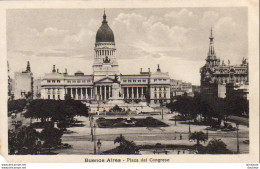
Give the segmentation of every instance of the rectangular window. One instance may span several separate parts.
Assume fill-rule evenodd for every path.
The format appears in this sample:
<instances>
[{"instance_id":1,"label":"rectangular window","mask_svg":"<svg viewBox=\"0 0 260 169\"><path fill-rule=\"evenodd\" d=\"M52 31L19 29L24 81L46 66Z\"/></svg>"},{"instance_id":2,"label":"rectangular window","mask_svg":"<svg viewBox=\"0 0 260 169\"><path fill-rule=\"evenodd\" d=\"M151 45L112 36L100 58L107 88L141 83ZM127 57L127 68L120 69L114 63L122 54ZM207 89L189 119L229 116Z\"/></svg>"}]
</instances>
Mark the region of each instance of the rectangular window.
<instances>
[{"instance_id":1,"label":"rectangular window","mask_svg":"<svg viewBox=\"0 0 260 169\"><path fill-rule=\"evenodd\" d=\"M159 98L161 98L161 92L159 95Z\"/></svg>"},{"instance_id":2,"label":"rectangular window","mask_svg":"<svg viewBox=\"0 0 260 169\"><path fill-rule=\"evenodd\" d=\"M154 79L154 82L158 81L156 80L158 79Z\"/></svg>"},{"instance_id":3,"label":"rectangular window","mask_svg":"<svg viewBox=\"0 0 260 169\"><path fill-rule=\"evenodd\" d=\"M127 82L127 80L123 80L123 82Z\"/></svg>"},{"instance_id":4,"label":"rectangular window","mask_svg":"<svg viewBox=\"0 0 260 169\"><path fill-rule=\"evenodd\" d=\"M69 81L68 79L68 83L71 83L70 79Z\"/></svg>"},{"instance_id":5,"label":"rectangular window","mask_svg":"<svg viewBox=\"0 0 260 169\"><path fill-rule=\"evenodd\" d=\"M52 83L55 83L55 80L52 80Z\"/></svg>"},{"instance_id":6,"label":"rectangular window","mask_svg":"<svg viewBox=\"0 0 260 169\"><path fill-rule=\"evenodd\" d=\"M143 80L143 82L146 82L146 80Z\"/></svg>"},{"instance_id":7,"label":"rectangular window","mask_svg":"<svg viewBox=\"0 0 260 169\"><path fill-rule=\"evenodd\" d=\"M157 94L153 95L156 97L154 98L157 98Z\"/></svg>"},{"instance_id":8,"label":"rectangular window","mask_svg":"<svg viewBox=\"0 0 260 169\"><path fill-rule=\"evenodd\" d=\"M131 80L128 80L128 82L131 82Z\"/></svg>"},{"instance_id":9,"label":"rectangular window","mask_svg":"<svg viewBox=\"0 0 260 169\"><path fill-rule=\"evenodd\" d=\"M57 83L60 83L60 80L57 80Z\"/></svg>"},{"instance_id":10,"label":"rectangular window","mask_svg":"<svg viewBox=\"0 0 260 169\"><path fill-rule=\"evenodd\" d=\"M77 83L80 83L82 81L78 80Z\"/></svg>"},{"instance_id":11,"label":"rectangular window","mask_svg":"<svg viewBox=\"0 0 260 169\"><path fill-rule=\"evenodd\" d=\"M133 82L136 82L136 80L133 80Z\"/></svg>"},{"instance_id":12,"label":"rectangular window","mask_svg":"<svg viewBox=\"0 0 260 169\"><path fill-rule=\"evenodd\" d=\"M81 81L84 83L86 83L86 80Z\"/></svg>"},{"instance_id":13,"label":"rectangular window","mask_svg":"<svg viewBox=\"0 0 260 169\"><path fill-rule=\"evenodd\" d=\"M53 99L55 99L55 95L53 95Z\"/></svg>"},{"instance_id":14,"label":"rectangular window","mask_svg":"<svg viewBox=\"0 0 260 169\"><path fill-rule=\"evenodd\" d=\"M141 82L141 80L138 80L138 82Z\"/></svg>"},{"instance_id":15,"label":"rectangular window","mask_svg":"<svg viewBox=\"0 0 260 169\"><path fill-rule=\"evenodd\" d=\"M58 95L58 99L60 100L60 95Z\"/></svg>"},{"instance_id":16,"label":"rectangular window","mask_svg":"<svg viewBox=\"0 0 260 169\"><path fill-rule=\"evenodd\" d=\"M166 98L166 93L164 93L164 98Z\"/></svg>"},{"instance_id":17,"label":"rectangular window","mask_svg":"<svg viewBox=\"0 0 260 169\"><path fill-rule=\"evenodd\" d=\"M156 91L157 89L155 86L154 90Z\"/></svg>"},{"instance_id":18,"label":"rectangular window","mask_svg":"<svg viewBox=\"0 0 260 169\"><path fill-rule=\"evenodd\" d=\"M47 83L50 83L52 81L48 80L47 79Z\"/></svg>"},{"instance_id":19,"label":"rectangular window","mask_svg":"<svg viewBox=\"0 0 260 169\"><path fill-rule=\"evenodd\" d=\"M76 80L73 80L72 83L76 83Z\"/></svg>"},{"instance_id":20,"label":"rectangular window","mask_svg":"<svg viewBox=\"0 0 260 169\"><path fill-rule=\"evenodd\" d=\"M48 99L50 99L50 95L48 95Z\"/></svg>"}]
</instances>

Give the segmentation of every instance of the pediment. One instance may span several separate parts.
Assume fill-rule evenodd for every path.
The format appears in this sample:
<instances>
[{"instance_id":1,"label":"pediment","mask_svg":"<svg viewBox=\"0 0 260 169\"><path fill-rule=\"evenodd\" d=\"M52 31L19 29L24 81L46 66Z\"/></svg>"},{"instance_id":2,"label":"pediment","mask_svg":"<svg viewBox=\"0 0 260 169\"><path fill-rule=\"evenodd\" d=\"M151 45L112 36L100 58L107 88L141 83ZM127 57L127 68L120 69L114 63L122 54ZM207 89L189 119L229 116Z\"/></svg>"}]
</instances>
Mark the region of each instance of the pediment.
<instances>
[{"instance_id":1,"label":"pediment","mask_svg":"<svg viewBox=\"0 0 260 169\"><path fill-rule=\"evenodd\" d=\"M96 83L113 83L113 81L114 79L107 77L100 79L95 82Z\"/></svg>"}]
</instances>

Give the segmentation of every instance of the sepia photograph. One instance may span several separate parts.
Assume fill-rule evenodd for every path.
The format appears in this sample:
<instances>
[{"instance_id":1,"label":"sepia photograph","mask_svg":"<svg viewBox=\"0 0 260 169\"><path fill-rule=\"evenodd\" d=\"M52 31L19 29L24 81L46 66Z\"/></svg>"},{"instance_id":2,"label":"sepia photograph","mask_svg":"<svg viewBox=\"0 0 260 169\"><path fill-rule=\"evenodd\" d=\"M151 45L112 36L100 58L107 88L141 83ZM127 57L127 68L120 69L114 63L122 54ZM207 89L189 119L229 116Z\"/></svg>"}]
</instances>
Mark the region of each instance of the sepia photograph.
<instances>
[{"instance_id":1,"label":"sepia photograph","mask_svg":"<svg viewBox=\"0 0 260 169\"><path fill-rule=\"evenodd\" d=\"M102 162L98 157L104 155L150 155L155 158L151 162L158 162L159 155L170 156L211 155L249 155L251 142L249 132L252 128L249 118L252 114L249 104L251 100L249 96L253 91L249 90L249 62L255 62L249 57L248 12L248 7L244 6L237 7L198 7L140 8L99 8L73 9L48 8L6 9L6 35L8 88L7 93L7 111L5 115L8 120L8 156L31 155L35 156L40 155L86 155L85 162ZM126 162L141 162L130 157ZM90 158L87 155L98 155Z\"/></svg>"}]
</instances>

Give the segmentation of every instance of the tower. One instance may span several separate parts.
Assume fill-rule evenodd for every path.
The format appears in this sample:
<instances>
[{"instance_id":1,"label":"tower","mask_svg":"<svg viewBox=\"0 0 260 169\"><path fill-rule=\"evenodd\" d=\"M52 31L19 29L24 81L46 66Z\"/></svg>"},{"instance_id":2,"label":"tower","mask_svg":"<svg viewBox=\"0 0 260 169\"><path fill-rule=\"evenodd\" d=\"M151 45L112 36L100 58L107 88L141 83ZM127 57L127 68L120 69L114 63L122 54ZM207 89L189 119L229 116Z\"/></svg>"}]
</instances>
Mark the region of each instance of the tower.
<instances>
[{"instance_id":1,"label":"tower","mask_svg":"<svg viewBox=\"0 0 260 169\"><path fill-rule=\"evenodd\" d=\"M28 60L27 63L26 72L31 72L30 63Z\"/></svg>"},{"instance_id":2,"label":"tower","mask_svg":"<svg viewBox=\"0 0 260 169\"><path fill-rule=\"evenodd\" d=\"M94 58L93 69L94 79L95 81L104 77L105 76L112 76L117 75L119 74L117 58L116 57L116 50L114 36L113 32L109 26L106 17L105 10L104 12L102 24L98 30L96 36L96 41L94 51L95 51Z\"/></svg>"},{"instance_id":3,"label":"tower","mask_svg":"<svg viewBox=\"0 0 260 169\"><path fill-rule=\"evenodd\" d=\"M219 60L216 56L216 53L214 47L214 40L212 27L211 26L211 31L209 39L210 39L209 49L208 54L206 61L206 65L210 66L211 67L218 66L220 63L220 58Z\"/></svg>"}]
</instances>

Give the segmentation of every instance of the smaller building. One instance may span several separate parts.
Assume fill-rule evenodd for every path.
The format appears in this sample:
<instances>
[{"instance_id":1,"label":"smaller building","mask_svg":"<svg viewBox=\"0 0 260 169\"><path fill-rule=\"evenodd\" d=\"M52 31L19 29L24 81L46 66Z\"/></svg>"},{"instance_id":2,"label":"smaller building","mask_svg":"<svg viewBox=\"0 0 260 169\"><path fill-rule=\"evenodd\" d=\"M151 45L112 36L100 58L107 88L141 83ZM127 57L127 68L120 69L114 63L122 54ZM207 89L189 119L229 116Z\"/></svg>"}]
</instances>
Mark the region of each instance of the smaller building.
<instances>
[{"instance_id":1,"label":"smaller building","mask_svg":"<svg viewBox=\"0 0 260 169\"><path fill-rule=\"evenodd\" d=\"M170 86L171 84L171 97L184 95L193 96L194 96L194 94L192 88L192 84L190 83L184 82L180 80L171 79Z\"/></svg>"},{"instance_id":2,"label":"smaller building","mask_svg":"<svg viewBox=\"0 0 260 169\"><path fill-rule=\"evenodd\" d=\"M27 64L26 71L20 72L15 72L14 76L13 91L14 95L14 99L20 99L33 98L33 73L31 71L30 64L28 60Z\"/></svg>"}]
</instances>

